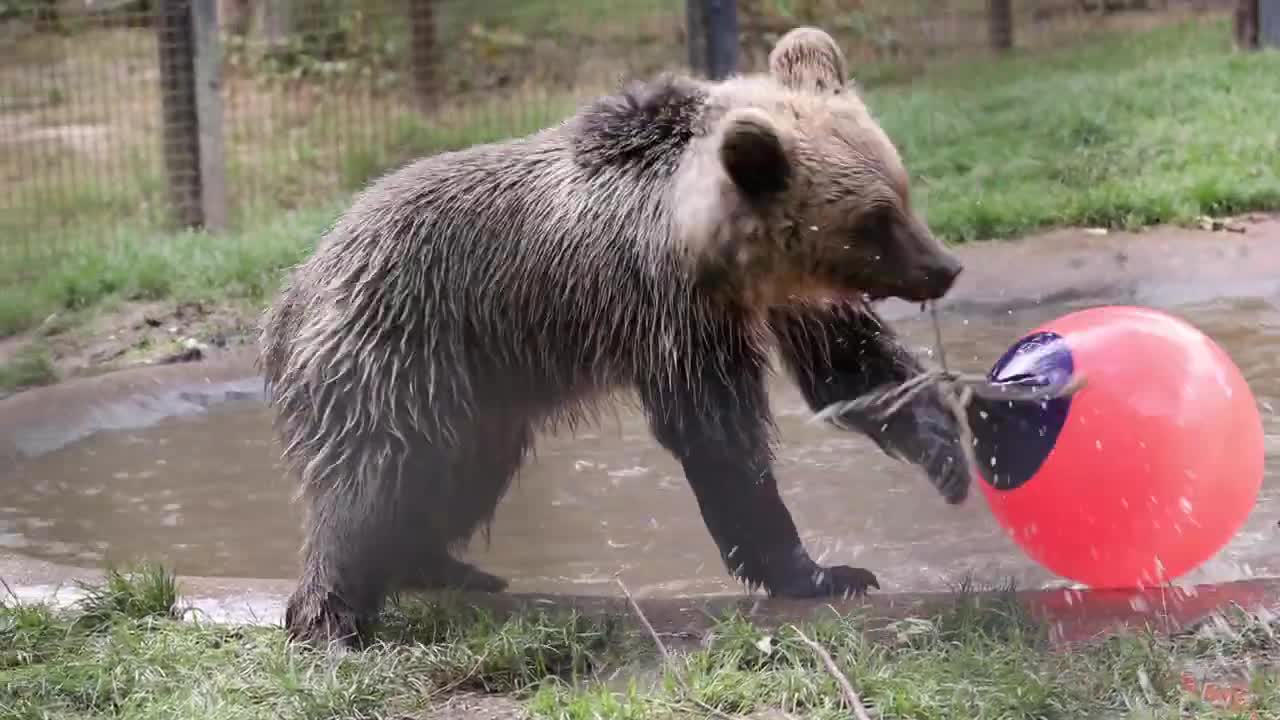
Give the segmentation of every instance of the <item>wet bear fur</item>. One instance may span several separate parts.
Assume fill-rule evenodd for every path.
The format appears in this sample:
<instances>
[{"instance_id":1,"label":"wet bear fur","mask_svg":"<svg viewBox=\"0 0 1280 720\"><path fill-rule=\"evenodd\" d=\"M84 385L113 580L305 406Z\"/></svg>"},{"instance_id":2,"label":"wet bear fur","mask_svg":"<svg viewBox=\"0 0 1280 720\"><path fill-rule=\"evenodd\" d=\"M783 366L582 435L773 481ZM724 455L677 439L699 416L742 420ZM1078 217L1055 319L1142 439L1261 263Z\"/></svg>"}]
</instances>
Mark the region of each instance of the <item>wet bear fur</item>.
<instances>
[{"instance_id":1,"label":"wet bear fur","mask_svg":"<svg viewBox=\"0 0 1280 720\"><path fill-rule=\"evenodd\" d=\"M844 55L826 32L802 27L778 41L767 72L715 83L667 75L595 101L557 125L526 137L423 158L372 183L326 233L312 255L293 270L263 320L260 360L286 463L298 480L305 513L301 576L287 607L286 623L293 638L352 643L392 591L451 587L500 592L506 582L455 558L477 531L485 529L539 431L559 431L595 420L607 401L638 399L656 440L680 461L705 523L733 577L776 596L817 597L862 593L880 584L865 568L818 566L803 546L772 472L774 429L765 388L773 351L814 410L911 377L920 367L868 304L878 296L931 300L946 294L962 267L911 211L908 176L893 145L848 83ZM969 491L955 429L938 395L925 394L885 423L845 417L889 454L920 466L947 501L959 503Z\"/></svg>"}]
</instances>

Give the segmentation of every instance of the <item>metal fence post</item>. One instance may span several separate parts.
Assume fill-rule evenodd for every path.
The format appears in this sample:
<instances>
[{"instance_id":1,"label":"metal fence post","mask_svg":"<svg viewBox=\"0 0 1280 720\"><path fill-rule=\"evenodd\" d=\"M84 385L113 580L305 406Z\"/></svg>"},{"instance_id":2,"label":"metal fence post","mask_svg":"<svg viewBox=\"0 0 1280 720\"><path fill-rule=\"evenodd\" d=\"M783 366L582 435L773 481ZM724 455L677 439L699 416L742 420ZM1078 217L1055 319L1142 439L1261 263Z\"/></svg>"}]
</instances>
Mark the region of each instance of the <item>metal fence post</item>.
<instances>
[{"instance_id":1,"label":"metal fence post","mask_svg":"<svg viewBox=\"0 0 1280 720\"><path fill-rule=\"evenodd\" d=\"M435 0L409 0L410 50L409 48L410 85L414 101L419 111L424 113L430 112L438 100L438 79L437 72Z\"/></svg>"},{"instance_id":2,"label":"metal fence post","mask_svg":"<svg viewBox=\"0 0 1280 720\"><path fill-rule=\"evenodd\" d=\"M222 93L222 75L223 61L217 13L217 0L192 0L193 57L196 109L199 149L199 165L204 227L216 231L227 227L228 215Z\"/></svg>"},{"instance_id":3,"label":"metal fence post","mask_svg":"<svg viewBox=\"0 0 1280 720\"><path fill-rule=\"evenodd\" d=\"M686 40L690 70L695 74L704 76L708 74L705 25L702 5L705 0L686 0Z\"/></svg>"},{"instance_id":4,"label":"metal fence post","mask_svg":"<svg viewBox=\"0 0 1280 720\"><path fill-rule=\"evenodd\" d=\"M1234 35L1236 46L1244 50L1252 50L1258 47L1258 5L1261 0L1237 0L1234 16Z\"/></svg>"},{"instance_id":5,"label":"metal fence post","mask_svg":"<svg viewBox=\"0 0 1280 720\"><path fill-rule=\"evenodd\" d=\"M1263 47L1280 48L1280 0L1258 0L1258 26L1257 33L1259 45Z\"/></svg>"},{"instance_id":6,"label":"metal fence post","mask_svg":"<svg viewBox=\"0 0 1280 720\"><path fill-rule=\"evenodd\" d=\"M1013 48L1014 40L1014 24L1012 0L988 0L989 41L993 50L1000 52L1008 51Z\"/></svg>"},{"instance_id":7,"label":"metal fence post","mask_svg":"<svg viewBox=\"0 0 1280 720\"><path fill-rule=\"evenodd\" d=\"M736 0L687 0L686 6L690 63L693 70L714 80L722 80L737 71L739 40L739 31Z\"/></svg>"},{"instance_id":8,"label":"metal fence post","mask_svg":"<svg viewBox=\"0 0 1280 720\"><path fill-rule=\"evenodd\" d=\"M217 229L225 226L227 215L220 78L221 74L221 54L217 31L216 0L162 0L158 10L158 36L164 156L171 205L178 223L185 226Z\"/></svg>"}]
</instances>

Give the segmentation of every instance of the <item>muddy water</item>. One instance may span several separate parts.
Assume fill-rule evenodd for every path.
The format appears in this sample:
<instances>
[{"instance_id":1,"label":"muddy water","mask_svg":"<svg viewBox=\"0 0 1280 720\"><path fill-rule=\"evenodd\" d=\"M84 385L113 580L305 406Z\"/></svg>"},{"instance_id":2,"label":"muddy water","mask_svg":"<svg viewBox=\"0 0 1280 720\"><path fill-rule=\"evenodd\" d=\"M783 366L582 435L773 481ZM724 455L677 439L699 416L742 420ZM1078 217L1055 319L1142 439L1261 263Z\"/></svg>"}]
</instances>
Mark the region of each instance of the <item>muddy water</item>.
<instances>
[{"instance_id":1,"label":"muddy water","mask_svg":"<svg viewBox=\"0 0 1280 720\"><path fill-rule=\"evenodd\" d=\"M183 574L246 577L291 577L295 571L299 513L290 501L292 487L281 473L266 411L257 400L240 400L143 430L103 432L43 456L20 462L0 485L0 550L72 565L97 566L103 561L147 557L165 560ZM578 437L545 438L499 510L489 545L478 539L470 557L487 569L512 579L512 591L612 593L612 574L620 570L637 593L694 594L733 591L676 463L655 445L640 418L626 414ZM977 489L964 507L947 507L914 469L887 459L865 439L807 422L810 415L792 386L779 378L773 396L782 434L778 471L786 499L812 552L827 561L860 565L877 571L885 591L943 589L970 570L983 578L1015 577L1024 588L1061 583L1029 561L996 527ZM1231 545L1189 580L1224 581L1254 574L1280 574L1280 422L1270 408L1280 400L1280 296L1181 305L1174 310L1220 341L1241 367L1262 408L1268 438L1267 481L1251 520ZM1011 343L1036 324L1085 305L1059 303L1003 312L952 311L943 314L947 359L953 367L982 372ZM932 345L932 328L921 315L897 322L910 344L923 350Z\"/></svg>"}]
</instances>

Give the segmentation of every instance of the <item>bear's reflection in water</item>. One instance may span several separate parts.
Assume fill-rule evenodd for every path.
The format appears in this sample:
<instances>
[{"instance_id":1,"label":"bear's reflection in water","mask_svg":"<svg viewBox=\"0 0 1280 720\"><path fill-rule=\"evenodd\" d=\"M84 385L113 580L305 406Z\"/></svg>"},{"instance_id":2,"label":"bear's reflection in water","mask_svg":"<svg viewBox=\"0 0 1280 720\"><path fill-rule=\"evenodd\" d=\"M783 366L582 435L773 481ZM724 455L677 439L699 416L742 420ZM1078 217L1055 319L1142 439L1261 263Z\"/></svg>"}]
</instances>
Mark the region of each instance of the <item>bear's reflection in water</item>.
<instances>
[{"instance_id":1,"label":"bear's reflection in water","mask_svg":"<svg viewBox=\"0 0 1280 720\"><path fill-rule=\"evenodd\" d=\"M145 557L164 560L186 575L289 578L297 572L300 510L290 502L295 485L282 473L267 411L259 402L236 402L199 417L174 420L140 431L100 434L43 457L21 463L0 482L0 549L56 562L86 566ZM634 593L691 594L741 591L725 572L677 463L653 441L643 419L622 407L600 426L583 428L576 437L545 437L500 506L488 543L478 535L467 556L481 567L511 580L510 590L613 594L612 574L621 570ZM774 409L780 429L778 472L784 496L816 560L868 567L878 574L884 591L941 590L970 570L986 581L1014 577L1024 587L1056 582L1003 537L977 492L961 507L947 506L917 469L888 459L864 438L814 423L794 387L780 377L774 379ZM1174 309L1220 342L1240 366L1262 406L1268 438L1280 435L1280 425L1269 408L1280 394L1275 358L1280 356L1280 311L1262 300L1237 300ZM943 314L947 359L953 368L981 372L1025 330L1074 308L1049 305L998 315ZM1188 580L1223 581L1251 574L1280 574L1280 557L1274 551L1280 499L1276 454L1270 443L1263 495L1248 524L1230 547ZM897 323L906 340L924 353L932 344L932 328L923 315Z\"/></svg>"}]
</instances>

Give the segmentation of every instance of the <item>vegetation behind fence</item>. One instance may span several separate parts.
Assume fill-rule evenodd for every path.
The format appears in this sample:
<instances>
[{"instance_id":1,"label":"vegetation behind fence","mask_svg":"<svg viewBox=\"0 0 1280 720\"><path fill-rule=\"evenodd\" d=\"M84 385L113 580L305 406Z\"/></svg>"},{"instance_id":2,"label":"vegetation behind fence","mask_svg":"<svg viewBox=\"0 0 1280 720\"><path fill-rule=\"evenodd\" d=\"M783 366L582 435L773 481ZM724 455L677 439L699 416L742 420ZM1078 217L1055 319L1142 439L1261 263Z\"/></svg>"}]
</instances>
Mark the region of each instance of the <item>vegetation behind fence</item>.
<instances>
[{"instance_id":1,"label":"vegetation behind fence","mask_svg":"<svg viewBox=\"0 0 1280 720\"><path fill-rule=\"evenodd\" d=\"M372 177L413 157L531 131L564 117L584 97L611 88L622 78L689 66L687 4L698 0L213 0L0 0L0 278L38 274L41 261L86 242L105 243L120 232L143 233L174 224L230 226L291 208L321 206L356 190ZM777 35L798 24L816 23L840 37L863 84L904 82L935 60L1014 47L1027 52L1076 40L1095 29L1157 24L1193 12L1225 9L1231 2L1159 0L738 0L738 69L757 69Z\"/></svg>"}]
</instances>

